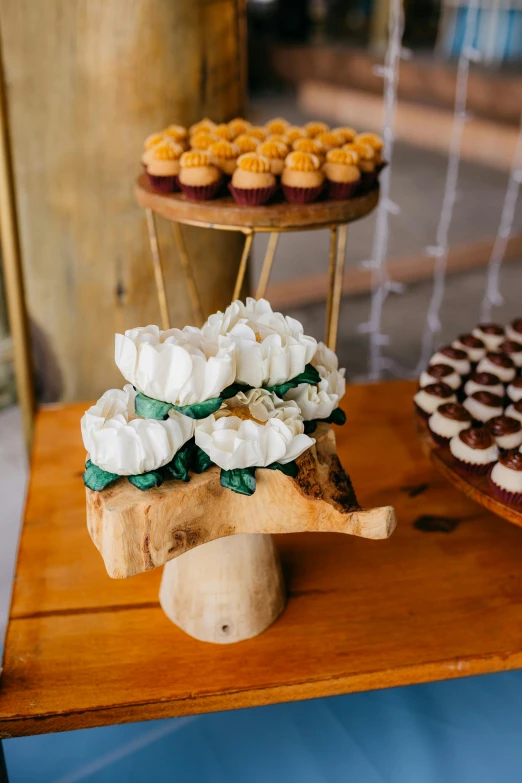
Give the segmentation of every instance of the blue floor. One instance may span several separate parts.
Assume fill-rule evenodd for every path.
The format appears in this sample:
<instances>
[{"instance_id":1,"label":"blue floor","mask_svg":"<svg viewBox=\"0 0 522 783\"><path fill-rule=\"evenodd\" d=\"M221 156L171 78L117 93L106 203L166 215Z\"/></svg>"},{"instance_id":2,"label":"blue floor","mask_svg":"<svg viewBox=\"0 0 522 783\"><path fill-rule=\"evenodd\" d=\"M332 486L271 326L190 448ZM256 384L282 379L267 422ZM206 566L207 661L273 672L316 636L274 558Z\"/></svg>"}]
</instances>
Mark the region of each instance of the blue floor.
<instances>
[{"instance_id":1,"label":"blue floor","mask_svg":"<svg viewBox=\"0 0 522 783\"><path fill-rule=\"evenodd\" d=\"M274 706L6 741L4 745L10 783L139 783L161 781L180 783L381 783L516 783L522 780L522 671Z\"/></svg>"}]
</instances>

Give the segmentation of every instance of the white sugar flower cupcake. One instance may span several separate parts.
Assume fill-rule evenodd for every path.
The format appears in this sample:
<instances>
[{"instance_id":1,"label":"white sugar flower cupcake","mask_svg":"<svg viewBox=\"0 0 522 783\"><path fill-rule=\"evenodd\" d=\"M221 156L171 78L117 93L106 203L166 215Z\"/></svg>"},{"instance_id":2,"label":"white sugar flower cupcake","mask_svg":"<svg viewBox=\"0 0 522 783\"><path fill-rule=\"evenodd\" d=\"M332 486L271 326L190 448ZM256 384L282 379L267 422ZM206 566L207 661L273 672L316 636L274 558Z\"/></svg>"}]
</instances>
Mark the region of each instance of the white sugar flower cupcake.
<instances>
[{"instance_id":1,"label":"white sugar flower cupcake","mask_svg":"<svg viewBox=\"0 0 522 783\"><path fill-rule=\"evenodd\" d=\"M283 395L285 400L294 400L297 404L305 421L328 418L337 407L345 392L345 369L338 370L338 358L334 351L330 350L324 343L320 342L311 363L318 371L321 379L318 384L300 384Z\"/></svg>"},{"instance_id":2,"label":"white sugar flower cupcake","mask_svg":"<svg viewBox=\"0 0 522 783\"><path fill-rule=\"evenodd\" d=\"M198 422L195 429L195 442L221 470L228 471L256 467L266 467L274 463L285 464L294 460L314 444L315 440L304 434L304 425L296 402L282 400L274 394L262 389L253 389L246 393L242 392L226 401L216 413Z\"/></svg>"},{"instance_id":3,"label":"white sugar flower cupcake","mask_svg":"<svg viewBox=\"0 0 522 783\"><path fill-rule=\"evenodd\" d=\"M131 385L127 385L122 389L112 389L104 393L96 404L87 410L81 421L81 428L83 441L92 463L106 472L123 476L134 476L158 469L171 461L179 450L193 435L194 421L172 410L165 421L137 417L135 410L135 398L136 394Z\"/></svg>"},{"instance_id":4,"label":"white sugar flower cupcake","mask_svg":"<svg viewBox=\"0 0 522 783\"><path fill-rule=\"evenodd\" d=\"M234 381L236 369L234 341L229 338L217 335L214 341L207 339L199 329L192 327L162 331L155 325L132 329L116 335L115 350L115 361L126 380L148 397L178 406L188 406L219 397L222 391Z\"/></svg>"},{"instance_id":5,"label":"white sugar flower cupcake","mask_svg":"<svg viewBox=\"0 0 522 783\"><path fill-rule=\"evenodd\" d=\"M202 329L203 335L213 343L226 334L236 346L236 381L254 388L279 385L301 374L316 352L317 342L313 337L305 335L302 325L296 320L273 311L267 300L247 298L245 305L237 299L223 312L219 312L209 317Z\"/></svg>"}]
</instances>

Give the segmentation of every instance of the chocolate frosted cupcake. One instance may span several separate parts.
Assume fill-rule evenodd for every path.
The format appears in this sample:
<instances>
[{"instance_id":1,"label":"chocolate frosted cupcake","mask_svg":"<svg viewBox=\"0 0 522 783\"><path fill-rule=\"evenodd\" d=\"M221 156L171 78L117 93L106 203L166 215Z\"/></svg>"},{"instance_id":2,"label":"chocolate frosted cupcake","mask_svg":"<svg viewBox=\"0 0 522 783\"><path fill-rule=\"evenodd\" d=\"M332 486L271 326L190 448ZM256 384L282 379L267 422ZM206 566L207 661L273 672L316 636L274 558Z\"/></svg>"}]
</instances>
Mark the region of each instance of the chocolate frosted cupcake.
<instances>
[{"instance_id":1,"label":"chocolate frosted cupcake","mask_svg":"<svg viewBox=\"0 0 522 783\"><path fill-rule=\"evenodd\" d=\"M431 414L435 412L441 404L451 402L457 402L457 398L452 388L443 382L438 382L429 385L419 390L414 396L414 402L417 410L424 418L428 418Z\"/></svg>"},{"instance_id":2,"label":"chocolate frosted cupcake","mask_svg":"<svg viewBox=\"0 0 522 783\"><path fill-rule=\"evenodd\" d=\"M509 339L503 341L500 345L498 350L511 358L516 368L522 368L522 343ZM522 334L521 339L522 341Z\"/></svg>"},{"instance_id":3,"label":"chocolate frosted cupcake","mask_svg":"<svg viewBox=\"0 0 522 783\"><path fill-rule=\"evenodd\" d=\"M464 406L475 420L483 423L496 416L502 415L503 411L503 397L486 391L477 391L463 401Z\"/></svg>"},{"instance_id":4,"label":"chocolate frosted cupcake","mask_svg":"<svg viewBox=\"0 0 522 783\"><path fill-rule=\"evenodd\" d=\"M498 447L505 450L517 448L522 444L522 422L516 419L506 415L499 415L489 420L486 426L493 436Z\"/></svg>"},{"instance_id":5,"label":"chocolate frosted cupcake","mask_svg":"<svg viewBox=\"0 0 522 783\"><path fill-rule=\"evenodd\" d=\"M509 398L512 402L517 402L522 400L522 377L518 377L513 380L507 387L507 394Z\"/></svg>"},{"instance_id":6,"label":"chocolate frosted cupcake","mask_svg":"<svg viewBox=\"0 0 522 783\"><path fill-rule=\"evenodd\" d=\"M477 372L488 372L497 375L503 383L509 383L515 378L516 370L513 360L506 354L500 353L488 352L484 358L477 364Z\"/></svg>"},{"instance_id":7,"label":"chocolate frosted cupcake","mask_svg":"<svg viewBox=\"0 0 522 783\"><path fill-rule=\"evenodd\" d=\"M430 365L443 363L454 367L457 373L462 376L470 375L471 366L466 352L448 345L441 348L432 356L429 363Z\"/></svg>"},{"instance_id":8,"label":"chocolate frosted cupcake","mask_svg":"<svg viewBox=\"0 0 522 783\"><path fill-rule=\"evenodd\" d=\"M522 318L517 318L510 323L506 328L506 337L511 340L522 343Z\"/></svg>"},{"instance_id":9,"label":"chocolate frosted cupcake","mask_svg":"<svg viewBox=\"0 0 522 783\"><path fill-rule=\"evenodd\" d=\"M504 387L497 375L485 372L474 372L464 386L464 391L467 397L478 391L486 391L502 397L504 394Z\"/></svg>"},{"instance_id":10,"label":"chocolate frosted cupcake","mask_svg":"<svg viewBox=\"0 0 522 783\"><path fill-rule=\"evenodd\" d=\"M518 402L513 403L506 408L505 415L512 417L522 422L522 400L516 401Z\"/></svg>"},{"instance_id":11,"label":"chocolate frosted cupcake","mask_svg":"<svg viewBox=\"0 0 522 783\"><path fill-rule=\"evenodd\" d=\"M486 354L487 349L483 341L472 334L462 334L452 343L452 347L465 351L467 353L469 361L475 364L479 362Z\"/></svg>"},{"instance_id":12,"label":"chocolate frosted cupcake","mask_svg":"<svg viewBox=\"0 0 522 783\"><path fill-rule=\"evenodd\" d=\"M459 403L444 403L429 417L429 429L434 440L440 445L448 445L451 439L459 434L462 430L470 428L472 424L471 414Z\"/></svg>"},{"instance_id":13,"label":"chocolate frosted cupcake","mask_svg":"<svg viewBox=\"0 0 522 783\"><path fill-rule=\"evenodd\" d=\"M504 502L518 504L522 503L522 454L517 450L512 450L501 454L497 463L492 470L490 478L491 485L496 495Z\"/></svg>"},{"instance_id":14,"label":"chocolate frosted cupcake","mask_svg":"<svg viewBox=\"0 0 522 783\"><path fill-rule=\"evenodd\" d=\"M472 330L472 334L483 341L488 351L493 351L497 350L499 345L505 338L504 328L500 325L495 323L490 323L488 324L480 324Z\"/></svg>"},{"instance_id":15,"label":"chocolate frosted cupcake","mask_svg":"<svg viewBox=\"0 0 522 783\"><path fill-rule=\"evenodd\" d=\"M478 475L486 475L498 458L498 448L490 432L484 427L472 427L462 431L450 441L450 450L456 461L459 468L466 472Z\"/></svg>"},{"instance_id":16,"label":"chocolate frosted cupcake","mask_svg":"<svg viewBox=\"0 0 522 783\"><path fill-rule=\"evenodd\" d=\"M419 382L419 387L422 388L431 384L441 381L445 383L453 389L456 390L460 388L462 381L461 377L451 365L445 364L435 364L430 366L420 375Z\"/></svg>"}]
</instances>

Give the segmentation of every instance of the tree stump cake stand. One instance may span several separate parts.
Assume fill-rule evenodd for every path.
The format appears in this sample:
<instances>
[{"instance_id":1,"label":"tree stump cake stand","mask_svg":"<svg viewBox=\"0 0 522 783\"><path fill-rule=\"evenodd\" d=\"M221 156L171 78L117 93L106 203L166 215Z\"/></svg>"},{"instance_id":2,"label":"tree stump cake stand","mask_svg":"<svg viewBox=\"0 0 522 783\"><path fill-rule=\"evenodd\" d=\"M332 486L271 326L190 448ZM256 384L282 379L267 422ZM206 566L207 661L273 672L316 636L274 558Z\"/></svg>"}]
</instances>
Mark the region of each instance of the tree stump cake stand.
<instances>
[{"instance_id":1,"label":"tree stump cake stand","mask_svg":"<svg viewBox=\"0 0 522 783\"><path fill-rule=\"evenodd\" d=\"M192 475L188 484L173 480L143 493L123 477L99 493L87 489L87 518L90 534L102 556L109 575L117 579L128 577L164 565L159 599L164 612L177 625L198 640L217 643L237 642L260 634L281 614L287 600L278 556L271 534L306 531L345 533L373 539L389 538L396 524L394 508L387 506L364 511L359 505L350 480L338 460L333 429L321 422L315 431L316 444L299 458L297 478L270 469L256 469L256 492L247 498L221 486L219 468L213 467L199 475ZM177 194L159 195L151 190L144 176L136 184L137 201L145 207L163 327L170 326L155 218L155 213L171 220L197 323L202 324L203 314L189 260L180 230L180 223L243 232L246 237L233 297L239 298L245 276L249 252L255 232L271 232L256 297L264 296L280 232L325 228L330 228L330 281L327 314L326 343L335 350L345 253L347 223L367 215L378 203L378 188L366 195L347 201L330 201L303 205L280 203L255 208L239 206L230 197L207 202L192 202Z\"/></svg>"}]
</instances>

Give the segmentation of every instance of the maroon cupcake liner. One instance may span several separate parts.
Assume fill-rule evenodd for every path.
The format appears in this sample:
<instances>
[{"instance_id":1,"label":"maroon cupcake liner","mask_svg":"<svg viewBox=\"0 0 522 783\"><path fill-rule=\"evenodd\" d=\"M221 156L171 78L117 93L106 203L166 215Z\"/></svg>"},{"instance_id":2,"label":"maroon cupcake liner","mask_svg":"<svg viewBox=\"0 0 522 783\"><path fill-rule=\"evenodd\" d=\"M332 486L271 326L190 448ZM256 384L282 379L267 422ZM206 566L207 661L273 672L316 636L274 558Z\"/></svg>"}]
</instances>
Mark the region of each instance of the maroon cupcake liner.
<instances>
[{"instance_id":1,"label":"maroon cupcake liner","mask_svg":"<svg viewBox=\"0 0 522 783\"><path fill-rule=\"evenodd\" d=\"M493 492L498 499L505 503L517 505L522 504L522 493L516 493L507 491L500 487L496 484L490 479L490 486Z\"/></svg>"},{"instance_id":2,"label":"maroon cupcake liner","mask_svg":"<svg viewBox=\"0 0 522 783\"><path fill-rule=\"evenodd\" d=\"M376 166L375 170L377 175L378 176L384 168L388 166L388 162L384 161L376 165Z\"/></svg>"},{"instance_id":3,"label":"maroon cupcake liner","mask_svg":"<svg viewBox=\"0 0 522 783\"><path fill-rule=\"evenodd\" d=\"M148 172L146 172L150 186L154 191L161 193L171 193L179 190L177 175L167 176L162 176L152 175Z\"/></svg>"},{"instance_id":4,"label":"maroon cupcake liner","mask_svg":"<svg viewBox=\"0 0 522 783\"><path fill-rule=\"evenodd\" d=\"M299 204L311 203L317 200L324 190L324 183L316 187L304 188L293 187L283 184L282 189L286 200L291 203L301 203Z\"/></svg>"},{"instance_id":5,"label":"maroon cupcake liner","mask_svg":"<svg viewBox=\"0 0 522 783\"><path fill-rule=\"evenodd\" d=\"M196 201L204 201L211 200L216 197L222 185L222 180L221 178L215 182L205 186L190 186L185 184L178 180L180 189L188 199Z\"/></svg>"},{"instance_id":6,"label":"maroon cupcake liner","mask_svg":"<svg viewBox=\"0 0 522 783\"><path fill-rule=\"evenodd\" d=\"M460 460L455 457L456 464L457 468L468 475L483 476L487 475L495 463L496 462L491 462L484 465L482 464L475 464L464 462Z\"/></svg>"},{"instance_id":7,"label":"maroon cupcake liner","mask_svg":"<svg viewBox=\"0 0 522 783\"><path fill-rule=\"evenodd\" d=\"M378 173L376 169L375 171L371 172L361 172L361 178L359 188L359 192L364 194L368 192L374 188L378 180Z\"/></svg>"},{"instance_id":8,"label":"maroon cupcake liner","mask_svg":"<svg viewBox=\"0 0 522 783\"><path fill-rule=\"evenodd\" d=\"M327 198L334 200L345 200L354 197L360 185L360 179L354 182L346 183L334 182L330 180L327 180Z\"/></svg>"},{"instance_id":9,"label":"maroon cupcake liner","mask_svg":"<svg viewBox=\"0 0 522 783\"><path fill-rule=\"evenodd\" d=\"M451 439L450 438L446 438L435 433L430 429L430 434L433 441L439 446L444 447L448 447Z\"/></svg>"},{"instance_id":10,"label":"maroon cupcake liner","mask_svg":"<svg viewBox=\"0 0 522 783\"><path fill-rule=\"evenodd\" d=\"M238 188L229 183L228 188L234 199L239 204L251 206L260 206L265 204L274 196L278 188L276 184L269 187L261 188Z\"/></svg>"}]
</instances>

